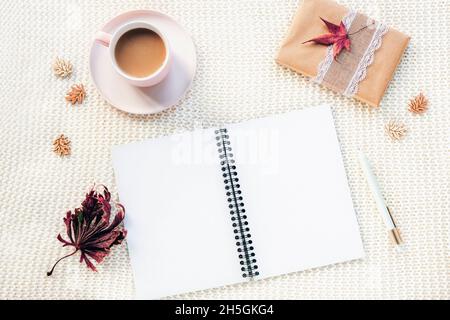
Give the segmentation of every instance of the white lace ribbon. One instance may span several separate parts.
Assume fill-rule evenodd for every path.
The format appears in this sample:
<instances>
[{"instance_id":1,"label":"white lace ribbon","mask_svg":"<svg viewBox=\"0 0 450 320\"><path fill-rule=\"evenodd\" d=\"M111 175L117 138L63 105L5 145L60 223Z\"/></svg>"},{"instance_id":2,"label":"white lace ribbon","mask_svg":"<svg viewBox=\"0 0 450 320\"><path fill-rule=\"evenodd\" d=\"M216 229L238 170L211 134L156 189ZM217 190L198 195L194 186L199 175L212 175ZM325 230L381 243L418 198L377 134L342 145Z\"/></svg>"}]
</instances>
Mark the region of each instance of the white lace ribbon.
<instances>
[{"instance_id":1,"label":"white lace ribbon","mask_svg":"<svg viewBox=\"0 0 450 320\"><path fill-rule=\"evenodd\" d=\"M372 63L374 59L374 55L376 50L380 48L382 41L383 35L387 32L389 28L385 25L381 23L377 23L377 26L370 43L360 61L358 66L349 83L345 91L344 90L344 95L349 96L353 96L358 91L358 87L360 82L365 79L367 73L367 69Z\"/></svg>"},{"instance_id":2,"label":"white lace ribbon","mask_svg":"<svg viewBox=\"0 0 450 320\"><path fill-rule=\"evenodd\" d=\"M377 22L376 27L371 40L367 48L361 58L356 69L343 93L345 96L352 96L356 94L358 90L359 83L364 80L367 74L367 68L373 63L375 51L380 48L382 42L382 38L389 28L385 25ZM334 61L333 54L333 47L331 44L327 49L325 58L321 62L318 67L318 73L313 79L314 82L321 84L324 80L325 77ZM347 30L350 30L351 26L357 15L357 11L350 10L345 16L342 21L344 24Z\"/></svg>"}]
</instances>

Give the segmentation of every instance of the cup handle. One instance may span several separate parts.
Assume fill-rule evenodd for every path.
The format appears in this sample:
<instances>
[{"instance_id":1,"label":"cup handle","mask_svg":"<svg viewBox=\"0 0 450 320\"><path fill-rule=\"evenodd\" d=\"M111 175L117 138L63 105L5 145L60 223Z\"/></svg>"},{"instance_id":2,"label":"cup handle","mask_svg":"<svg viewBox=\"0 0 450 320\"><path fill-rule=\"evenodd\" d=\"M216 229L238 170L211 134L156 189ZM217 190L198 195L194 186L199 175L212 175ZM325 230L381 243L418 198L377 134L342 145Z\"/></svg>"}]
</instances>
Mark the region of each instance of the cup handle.
<instances>
[{"instance_id":1,"label":"cup handle","mask_svg":"<svg viewBox=\"0 0 450 320\"><path fill-rule=\"evenodd\" d=\"M103 45L107 47L109 46L111 39L111 34L102 31L98 31L96 35L95 36L95 40L97 40Z\"/></svg>"}]
</instances>

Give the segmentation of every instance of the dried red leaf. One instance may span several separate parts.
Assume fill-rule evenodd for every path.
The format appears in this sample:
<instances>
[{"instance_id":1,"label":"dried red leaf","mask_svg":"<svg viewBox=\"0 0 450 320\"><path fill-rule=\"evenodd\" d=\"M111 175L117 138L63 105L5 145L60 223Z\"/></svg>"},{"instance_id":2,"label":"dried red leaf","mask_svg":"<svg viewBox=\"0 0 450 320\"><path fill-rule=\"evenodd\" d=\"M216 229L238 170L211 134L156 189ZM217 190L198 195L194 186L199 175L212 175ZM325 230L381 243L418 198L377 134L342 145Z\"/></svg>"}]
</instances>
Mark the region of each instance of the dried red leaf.
<instances>
[{"instance_id":1,"label":"dried red leaf","mask_svg":"<svg viewBox=\"0 0 450 320\"><path fill-rule=\"evenodd\" d=\"M322 18L319 18L324 22L328 29L329 33L325 34L319 36L302 43L314 42L320 44L329 45L333 45L333 58L335 58L344 48L350 51L351 41L349 35L345 26L341 20L340 25L334 24Z\"/></svg>"},{"instance_id":2,"label":"dried red leaf","mask_svg":"<svg viewBox=\"0 0 450 320\"><path fill-rule=\"evenodd\" d=\"M330 22L322 18L320 18L324 23L328 29L329 33L321 35L312 39L306 41L301 44L304 44L310 42L314 42L318 44L329 45L333 45L333 58L336 59L336 57L344 48L350 51L351 43L350 36L355 34L370 26L375 24L375 21L350 34L348 32L342 20L339 25Z\"/></svg>"},{"instance_id":3,"label":"dried red leaf","mask_svg":"<svg viewBox=\"0 0 450 320\"><path fill-rule=\"evenodd\" d=\"M96 268L90 259L92 259L99 263L109 254L112 246L120 244L125 237L127 232L124 228L120 226L125 216L125 211L122 205L116 203L117 211L112 222L110 224L111 210L111 194L105 186L101 186L102 190L98 191L94 188L88 193L80 208L76 208L73 213L69 210L64 219L68 240L64 239L60 234L56 237L64 246L74 246L74 251L58 260L47 274L49 276L53 273L55 266L62 260L74 254L79 251L81 252L80 263L84 261L89 268L96 272Z\"/></svg>"}]
</instances>

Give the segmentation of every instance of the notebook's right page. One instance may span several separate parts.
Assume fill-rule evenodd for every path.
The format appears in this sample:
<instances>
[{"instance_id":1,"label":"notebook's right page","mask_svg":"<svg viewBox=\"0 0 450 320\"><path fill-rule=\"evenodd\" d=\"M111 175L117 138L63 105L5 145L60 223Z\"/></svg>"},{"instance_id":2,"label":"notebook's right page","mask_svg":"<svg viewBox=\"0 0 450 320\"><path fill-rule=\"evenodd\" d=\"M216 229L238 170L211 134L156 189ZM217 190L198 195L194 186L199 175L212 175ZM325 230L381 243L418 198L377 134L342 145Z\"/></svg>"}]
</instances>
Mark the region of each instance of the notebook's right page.
<instances>
[{"instance_id":1,"label":"notebook's right page","mask_svg":"<svg viewBox=\"0 0 450 320\"><path fill-rule=\"evenodd\" d=\"M338 141L330 108L326 105L264 119L228 126L245 208L256 260L254 266L259 272L259 278L297 271L360 258L364 256L363 248Z\"/></svg>"}]
</instances>

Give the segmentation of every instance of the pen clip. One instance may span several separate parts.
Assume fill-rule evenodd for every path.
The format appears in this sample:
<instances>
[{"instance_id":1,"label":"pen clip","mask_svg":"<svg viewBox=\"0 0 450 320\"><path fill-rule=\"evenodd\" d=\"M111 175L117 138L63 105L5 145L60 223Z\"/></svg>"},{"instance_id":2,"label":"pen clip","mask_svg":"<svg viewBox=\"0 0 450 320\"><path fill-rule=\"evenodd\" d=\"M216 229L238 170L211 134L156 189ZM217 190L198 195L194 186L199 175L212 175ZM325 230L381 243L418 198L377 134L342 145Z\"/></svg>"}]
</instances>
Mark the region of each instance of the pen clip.
<instances>
[{"instance_id":1,"label":"pen clip","mask_svg":"<svg viewBox=\"0 0 450 320\"><path fill-rule=\"evenodd\" d=\"M390 210L388 206L386 206L386 208L388 212L392 222L395 228L397 228L397 226Z\"/></svg>"}]
</instances>

